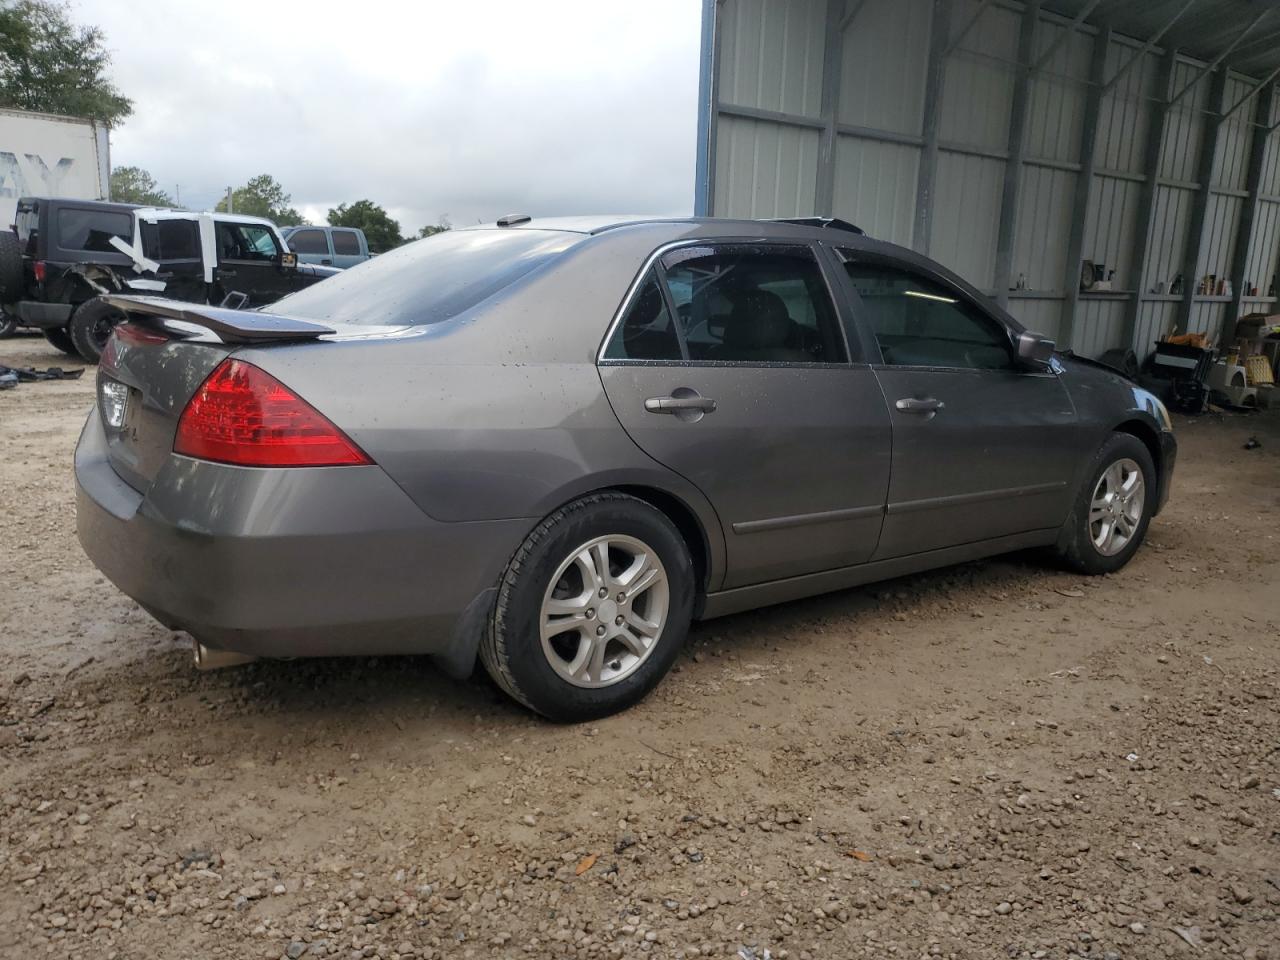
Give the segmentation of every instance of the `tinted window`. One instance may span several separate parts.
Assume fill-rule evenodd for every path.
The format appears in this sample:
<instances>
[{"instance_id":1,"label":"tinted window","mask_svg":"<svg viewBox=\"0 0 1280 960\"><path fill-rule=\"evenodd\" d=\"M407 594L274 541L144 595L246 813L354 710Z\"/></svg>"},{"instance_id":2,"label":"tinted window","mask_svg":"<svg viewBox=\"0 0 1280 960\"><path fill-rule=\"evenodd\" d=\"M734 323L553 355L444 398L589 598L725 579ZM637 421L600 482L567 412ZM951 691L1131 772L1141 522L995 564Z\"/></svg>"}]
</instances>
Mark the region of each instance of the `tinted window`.
<instances>
[{"instance_id":1,"label":"tinted window","mask_svg":"<svg viewBox=\"0 0 1280 960\"><path fill-rule=\"evenodd\" d=\"M770 245L699 247L678 250L664 258L669 287L691 361L791 362L843 362L847 358L833 308L818 264L809 248Z\"/></svg>"},{"instance_id":2,"label":"tinted window","mask_svg":"<svg viewBox=\"0 0 1280 960\"><path fill-rule=\"evenodd\" d=\"M297 230L288 237L288 244L294 252L306 254L329 254L329 248L324 232L320 230Z\"/></svg>"},{"instance_id":3,"label":"tinted window","mask_svg":"<svg viewBox=\"0 0 1280 960\"><path fill-rule=\"evenodd\" d=\"M584 238L581 234L531 229L469 229L444 232L387 252L277 302L274 312L324 321L381 325L427 324L444 321L474 306L535 269L549 262Z\"/></svg>"},{"instance_id":4,"label":"tinted window","mask_svg":"<svg viewBox=\"0 0 1280 960\"><path fill-rule=\"evenodd\" d=\"M616 330L605 352L605 359L670 360L681 360L681 353L678 335L655 275L651 271L633 298L621 323Z\"/></svg>"},{"instance_id":5,"label":"tinted window","mask_svg":"<svg viewBox=\"0 0 1280 960\"><path fill-rule=\"evenodd\" d=\"M954 291L909 271L872 262L848 261L845 266L861 301L860 319L874 330L885 364L980 369L1004 369L1012 366L1011 344L1006 329L975 306L961 299Z\"/></svg>"},{"instance_id":6,"label":"tinted window","mask_svg":"<svg viewBox=\"0 0 1280 960\"><path fill-rule=\"evenodd\" d=\"M267 261L274 260L278 252L273 234L269 228L255 224L230 223L218 221L215 225L215 234L218 247L218 260L252 260Z\"/></svg>"},{"instance_id":7,"label":"tinted window","mask_svg":"<svg viewBox=\"0 0 1280 960\"><path fill-rule=\"evenodd\" d=\"M334 253L340 255L361 255L359 240L354 232L341 230L333 231L331 235Z\"/></svg>"},{"instance_id":8,"label":"tinted window","mask_svg":"<svg viewBox=\"0 0 1280 960\"><path fill-rule=\"evenodd\" d=\"M118 237L127 243L131 243L133 218L127 213L90 210L58 209L57 214L58 246L68 249L108 253L120 253L110 242L111 237Z\"/></svg>"},{"instance_id":9,"label":"tinted window","mask_svg":"<svg viewBox=\"0 0 1280 960\"><path fill-rule=\"evenodd\" d=\"M201 254L197 222L189 220L161 220L154 223L142 222L140 226L143 243L143 255L157 261L200 260Z\"/></svg>"}]
</instances>

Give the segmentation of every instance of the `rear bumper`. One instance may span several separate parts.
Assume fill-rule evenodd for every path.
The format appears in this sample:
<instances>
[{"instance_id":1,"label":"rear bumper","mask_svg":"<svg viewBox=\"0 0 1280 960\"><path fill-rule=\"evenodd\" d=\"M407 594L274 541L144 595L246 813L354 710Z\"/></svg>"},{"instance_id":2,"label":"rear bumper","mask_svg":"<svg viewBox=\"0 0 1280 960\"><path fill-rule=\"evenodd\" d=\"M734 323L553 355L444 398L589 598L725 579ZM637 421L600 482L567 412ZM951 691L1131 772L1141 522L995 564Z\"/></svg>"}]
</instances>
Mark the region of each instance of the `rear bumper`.
<instances>
[{"instance_id":1,"label":"rear bumper","mask_svg":"<svg viewBox=\"0 0 1280 960\"><path fill-rule=\"evenodd\" d=\"M186 630L207 646L267 657L286 657L424 653L439 656L458 674L470 669L483 618L476 613L533 521L442 523L427 517L379 467L251 470L171 456L144 496L122 481L109 463L103 425L95 408L85 425L75 456L78 537L89 558L118 587L169 628Z\"/></svg>"},{"instance_id":2,"label":"rear bumper","mask_svg":"<svg viewBox=\"0 0 1280 960\"><path fill-rule=\"evenodd\" d=\"M37 301L19 301L14 307L13 311L23 325L44 329L53 329L67 326L73 309L72 304L48 303Z\"/></svg>"}]
</instances>

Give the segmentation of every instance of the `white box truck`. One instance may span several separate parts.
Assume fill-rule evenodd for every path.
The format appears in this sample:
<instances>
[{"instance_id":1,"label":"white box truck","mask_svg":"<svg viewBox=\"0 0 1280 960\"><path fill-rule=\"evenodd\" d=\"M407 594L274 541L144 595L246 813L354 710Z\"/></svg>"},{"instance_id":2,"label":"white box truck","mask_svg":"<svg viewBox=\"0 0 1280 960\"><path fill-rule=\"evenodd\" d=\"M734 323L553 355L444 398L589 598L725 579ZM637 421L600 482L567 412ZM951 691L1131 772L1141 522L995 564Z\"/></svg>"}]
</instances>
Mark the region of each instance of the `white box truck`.
<instances>
[{"instance_id":1,"label":"white box truck","mask_svg":"<svg viewBox=\"0 0 1280 960\"><path fill-rule=\"evenodd\" d=\"M12 229L17 199L23 196L61 197L86 200L108 200L110 171L108 127L96 121L0 108L0 229Z\"/></svg>"}]
</instances>

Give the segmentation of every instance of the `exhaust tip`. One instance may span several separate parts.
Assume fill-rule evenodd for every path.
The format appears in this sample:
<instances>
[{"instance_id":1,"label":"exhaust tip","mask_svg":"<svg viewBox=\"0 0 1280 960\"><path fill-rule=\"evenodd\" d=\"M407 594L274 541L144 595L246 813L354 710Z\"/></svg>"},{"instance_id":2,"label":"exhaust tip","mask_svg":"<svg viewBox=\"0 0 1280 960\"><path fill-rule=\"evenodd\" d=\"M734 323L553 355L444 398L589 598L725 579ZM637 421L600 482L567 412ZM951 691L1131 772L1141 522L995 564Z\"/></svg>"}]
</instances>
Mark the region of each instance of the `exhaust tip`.
<instances>
[{"instance_id":1,"label":"exhaust tip","mask_svg":"<svg viewBox=\"0 0 1280 960\"><path fill-rule=\"evenodd\" d=\"M194 664L197 670L208 671L251 663L259 659L257 656L231 651L208 647L196 640L193 645Z\"/></svg>"}]
</instances>

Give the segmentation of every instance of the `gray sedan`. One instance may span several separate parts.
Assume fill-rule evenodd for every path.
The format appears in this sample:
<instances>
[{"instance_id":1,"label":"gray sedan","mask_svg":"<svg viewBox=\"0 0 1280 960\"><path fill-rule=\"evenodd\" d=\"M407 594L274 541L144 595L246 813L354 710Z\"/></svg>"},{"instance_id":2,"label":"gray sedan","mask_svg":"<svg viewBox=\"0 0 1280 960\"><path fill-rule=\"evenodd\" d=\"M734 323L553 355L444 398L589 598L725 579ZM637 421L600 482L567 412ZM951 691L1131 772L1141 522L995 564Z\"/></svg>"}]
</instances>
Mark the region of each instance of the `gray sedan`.
<instances>
[{"instance_id":1,"label":"gray sedan","mask_svg":"<svg viewBox=\"0 0 1280 960\"><path fill-rule=\"evenodd\" d=\"M233 311L149 298L114 298L132 320L118 328L99 366L98 400L76 449L79 539L96 566L165 625L194 635L198 662L210 666L260 657L427 653L458 677L480 662L513 698L560 721L595 718L632 705L656 685L677 656L691 622L1012 550L1044 546L1081 573L1112 573L1127 564L1168 495L1176 450L1167 413L1156 398L1102 365L1060 353L939 264L835 222L552 220L516 217L415 242L257 311Z\"/></svg>"}]
</instances>

